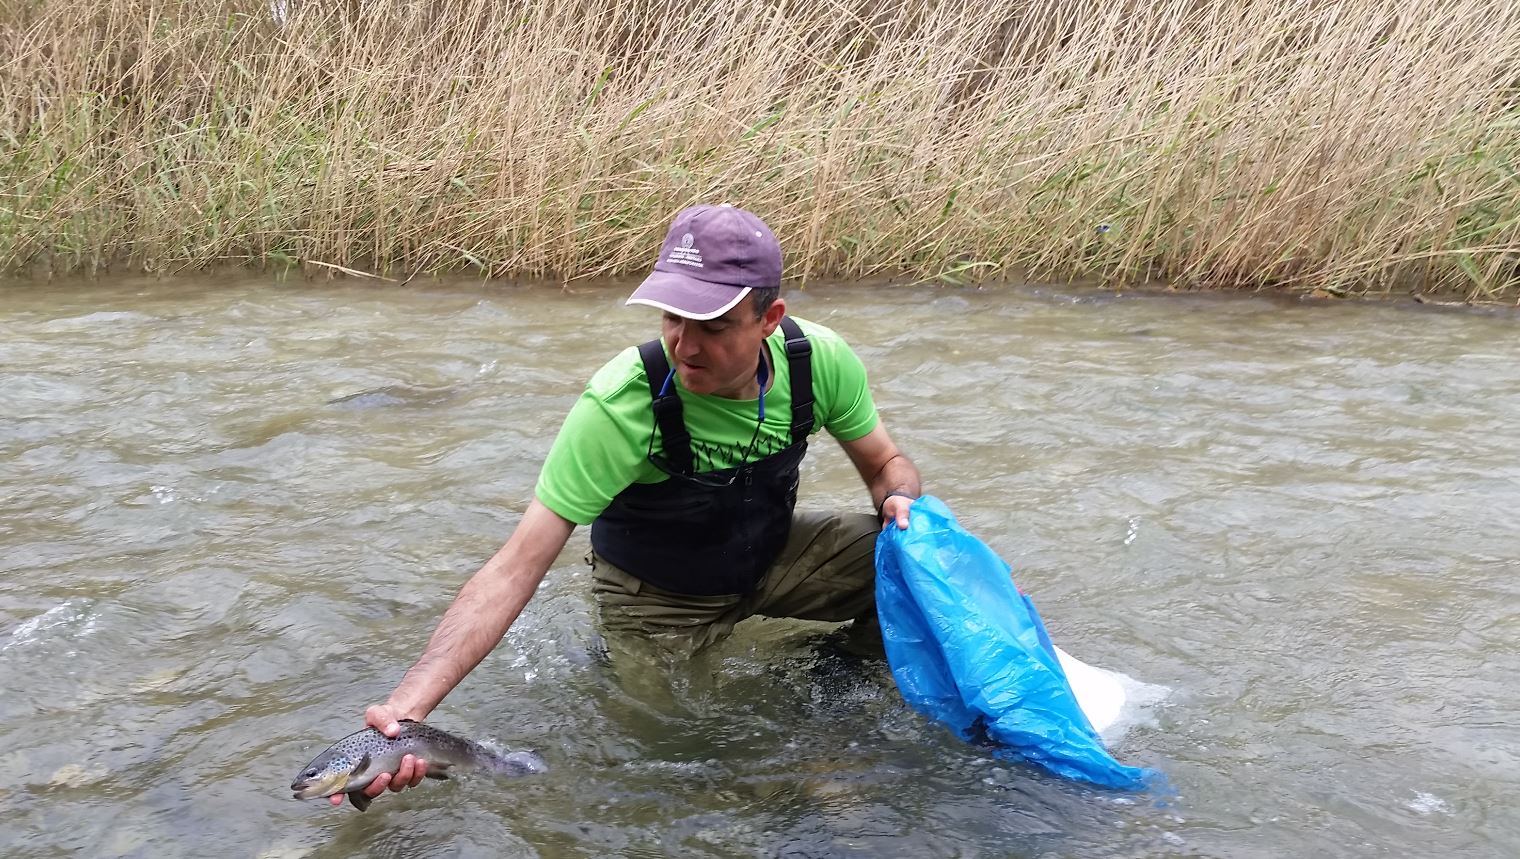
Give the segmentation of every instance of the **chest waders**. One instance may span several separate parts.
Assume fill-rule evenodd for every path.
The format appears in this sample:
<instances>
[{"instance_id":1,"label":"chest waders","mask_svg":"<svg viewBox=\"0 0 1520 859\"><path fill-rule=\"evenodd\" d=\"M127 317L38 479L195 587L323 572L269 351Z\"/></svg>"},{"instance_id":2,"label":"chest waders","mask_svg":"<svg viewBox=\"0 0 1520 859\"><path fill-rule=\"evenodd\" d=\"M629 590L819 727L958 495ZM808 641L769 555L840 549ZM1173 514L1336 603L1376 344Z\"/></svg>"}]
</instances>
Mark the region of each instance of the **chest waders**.
<instances>
[{"instance_id":1,"label":"chest waders","mask_svg":"<svg viewBox=\"0 0 1520 859\"><path fill-rule=\"evenodd\" d=\"M814 422L810 343L795 321L785 316L781 321L791 382L791 443L784 449L761 459L719 471L694 473L690 435L685 426L681 401L673 385L666 384L671 372L659 338L638 348L650 386L654 418L662 439L663 461L650 457L670 478L651 484L633 483L618 494L592 525L591 540L594 551L610 563L656 588L693 595L743 594L752 592L787 542L799 483L799 469Z\"/></svg>"}]
</instances>

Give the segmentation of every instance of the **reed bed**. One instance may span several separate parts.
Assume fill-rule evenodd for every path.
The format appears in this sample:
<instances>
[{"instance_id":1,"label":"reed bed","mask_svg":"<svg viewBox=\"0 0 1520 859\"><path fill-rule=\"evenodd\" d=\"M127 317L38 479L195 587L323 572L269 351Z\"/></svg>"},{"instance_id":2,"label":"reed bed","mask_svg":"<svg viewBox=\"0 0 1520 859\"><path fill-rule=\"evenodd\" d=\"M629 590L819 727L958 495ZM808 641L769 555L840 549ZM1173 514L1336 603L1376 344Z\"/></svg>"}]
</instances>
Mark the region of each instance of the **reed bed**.
<instances>
[{"instance_id":1,"label":"reed bed","mask_svg":"<svg viewBox=\"0 0 1520 859\"><path fill-rule=\"evenodd\" d=\"M732 0L393 0L232 2L144 0L0 0L0 269L28 273L293 265L394 277L471 269L489 276L578 278L646 270L672 213L693 201L730 201L760 212L783 238L790 275L804 278L1083 279L1206 287L1280 287L1336 293L1443 292L1492 301L1520 296L1520 5L1508 0Z\"/></svg>"}]
</instances>

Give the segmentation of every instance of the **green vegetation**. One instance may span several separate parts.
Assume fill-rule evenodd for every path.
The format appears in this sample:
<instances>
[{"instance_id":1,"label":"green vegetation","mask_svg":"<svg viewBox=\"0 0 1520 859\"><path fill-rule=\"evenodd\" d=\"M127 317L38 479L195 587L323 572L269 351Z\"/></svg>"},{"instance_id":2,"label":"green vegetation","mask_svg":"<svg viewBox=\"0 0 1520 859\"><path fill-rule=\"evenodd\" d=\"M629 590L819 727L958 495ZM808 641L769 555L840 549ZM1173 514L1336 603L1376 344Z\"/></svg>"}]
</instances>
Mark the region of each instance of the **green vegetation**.
<instances>
[{"instance_id":1,"label":"green vegetation","mask_svg":"<svg viewBox=\"0 0 1520 859\"><path fill-rule=\"evenodd\" d=\"M537 0L387 0L238 2L134 0L0 0L0 269L29 273L124 268L163 271L227 264L339 267L397 277L459 269L492 275L577 277L644 270L673 211L695 201L730 201L761 212L783 238L791 274L815 278L897 276L958 282L1019 276L1169 282L1190 287L1282 287L1343 293L1436 291L1489 300L1520 296L1520 6L1503 0L1153 0L840 0Z\"/></svg>"}]
</instances>

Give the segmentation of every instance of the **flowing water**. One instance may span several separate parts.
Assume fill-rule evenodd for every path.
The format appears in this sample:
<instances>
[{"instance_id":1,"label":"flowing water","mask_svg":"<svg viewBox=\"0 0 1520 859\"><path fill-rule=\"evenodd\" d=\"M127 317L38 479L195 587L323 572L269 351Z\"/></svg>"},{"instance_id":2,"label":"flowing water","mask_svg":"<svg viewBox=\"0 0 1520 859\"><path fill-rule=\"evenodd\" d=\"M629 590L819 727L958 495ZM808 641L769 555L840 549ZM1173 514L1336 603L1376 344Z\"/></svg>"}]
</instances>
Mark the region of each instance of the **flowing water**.
<instances>
[{"instance_id":1,"label":"flowing water","mask_svg":"<svg viewBox=\"0 0 1520 859\"><path fill-rule=\"evenodd\" d=\"M846 334L866 362L886 425L962 522L1006 558L1066 651L1164 691L1115 742L1119 758L1163 770L1172 788L1164 794L1115 794L1053 779L963 744L905 708L882 659L850 655L824 625L758 620L677 677L674 706L652 707L622 687L600 658L581 528L508 638L429 719L440 727L545 755L550 774L511 782L472 777L381 797L367 814L292 799L287 786L301 762L352 729L413 660L457 587L504 539L530 499L538 465L585 378L617 349L655 334L654 312L621 307L627 283L557 289L454 283L400 287L239 279L10 285L0 297L0 857L754 857L1520 856L1520 388L1515 315L1368 304L1305 305L1245 296L1137 296L1024 287L981 290L817 286L791 296L793 311ZM823 440L805 465L803 506L868 505L845 457Z\"/></svg>"}]
</instances>

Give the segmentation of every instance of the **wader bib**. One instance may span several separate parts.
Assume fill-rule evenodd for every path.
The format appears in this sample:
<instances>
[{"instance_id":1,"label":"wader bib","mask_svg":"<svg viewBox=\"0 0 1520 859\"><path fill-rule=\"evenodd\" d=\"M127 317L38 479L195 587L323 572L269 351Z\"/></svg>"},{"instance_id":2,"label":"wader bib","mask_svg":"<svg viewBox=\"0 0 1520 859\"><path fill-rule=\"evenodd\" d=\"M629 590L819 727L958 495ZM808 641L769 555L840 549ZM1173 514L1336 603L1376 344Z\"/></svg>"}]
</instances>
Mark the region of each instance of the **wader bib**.
<instances>
[{"instance_id":1,"label":"wader bib","mask_svg":"<svg viewBox=\"0 0 1520 859\"><path fill-rule=\"evenodd\" d=\"M592 524L591 541L594 552L622 570L659 589L694 595L746 594L752 592L787 542L799 483L799 468L814 423L810 344L795 321L785 316L781 321L791 382L791 445L756 461L713 472L696 473L679 395L668 382L671 372L659 338L638 347L650 386L655 423L662 439L663 457L651 454L652 462L671 477L659 483L628 485Z\"/></svg>"}]
</instances>

